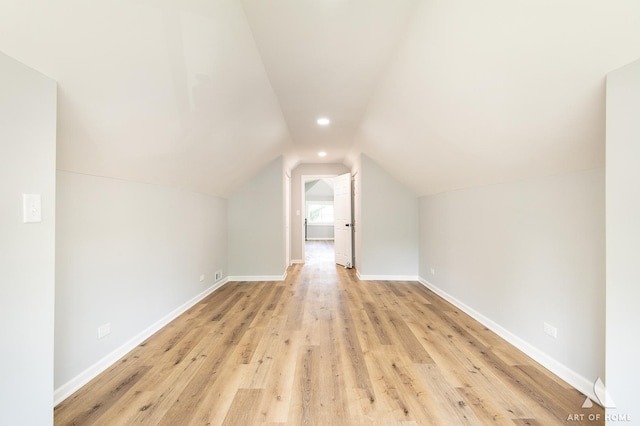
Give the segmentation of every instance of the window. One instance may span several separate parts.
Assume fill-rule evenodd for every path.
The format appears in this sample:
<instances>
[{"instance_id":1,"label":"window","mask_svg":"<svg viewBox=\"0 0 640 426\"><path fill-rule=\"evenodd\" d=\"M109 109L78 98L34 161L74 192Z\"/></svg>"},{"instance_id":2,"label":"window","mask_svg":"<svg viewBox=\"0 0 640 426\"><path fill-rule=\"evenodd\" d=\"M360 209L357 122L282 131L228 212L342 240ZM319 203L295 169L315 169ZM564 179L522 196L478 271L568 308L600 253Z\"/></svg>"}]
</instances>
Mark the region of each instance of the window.
<instances>
[{"instance_id":1,"label":"window","mask_svg":"<svg viewBox=\"0 0 640 426\"><path fill-rule=\"evenodd\" d=\"M329 202L324 203L315 201L313 202L307 202L307 214L308 224L333 224L334 220L334 208L333 203Z\"/></svg>"}]
</instances>

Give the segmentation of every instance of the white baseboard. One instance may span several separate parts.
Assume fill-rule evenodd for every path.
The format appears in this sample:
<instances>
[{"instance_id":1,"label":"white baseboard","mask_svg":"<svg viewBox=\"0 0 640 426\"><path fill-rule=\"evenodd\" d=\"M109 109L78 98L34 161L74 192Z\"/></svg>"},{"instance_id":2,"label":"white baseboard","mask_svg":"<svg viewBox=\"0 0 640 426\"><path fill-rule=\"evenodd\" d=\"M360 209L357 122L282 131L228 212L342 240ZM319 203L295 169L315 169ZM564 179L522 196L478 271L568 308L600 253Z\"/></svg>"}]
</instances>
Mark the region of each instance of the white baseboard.
<instances>
[{"instance_id":1,"label":"white baseboard","mask_svg":"<svg viewBox=\"0 0 640 426\"><path fill-rule=\"evenodd\" d=\"M336 239L328 237L321 238L323 237L319 237L317 238L307 238L306 241L333 241Z\"/></svg>"},{"instance_id":2,"label":"white baseboard","mask_svg":"<svg viewBox=\"0 0 640 426\"><path fill-rule=\"evenodd\" d=\"M260 281L284 281L288 275L286 270L283 275L268 275L246 276L229 276L227 281L234 281L232 282L243 281L251 282Z\"/></svg>"},{"instance_id":3,"label":"white baseboard","mask_svg":"<svg viewBox=\"0 0 640 426\"><path fill-rule=\"evenodd\" d=\"M300 259L292 259L291 262L291 264L304 264L305 262L304 260Z\"/></svg>"},{"instance_id":4,"label":"white baseboard","mask_svg":"<svg viewBox=\"0 0 640 426\"><path fill-rule=\"evenodd\" d=\"M511 344L582 393L590 398L594 402L599 400L595 394L592 382L537 348L477 311L429 282L420 276L418 281L427 288L458 308Z\"/></svg>"},{"instance_id":5,"label":"white baseboard","mask_svg":"<svg viewBox=\"0 0 640 426\"><path fill-rule=\"evenodd\" d=\"M210 294L230 281L228 278L224 278L193 298L181 305L153 324L107 355L61 386L54 390L54 407L61 403L79 389L108 368L159 330L168 324Z\"/></svg>"},{"instance_id":6,"label":"white baseboard","mask_svg":"<svg viewBox=\"0 0 640 426\"><path fill-rule=\"evenodd\" d=\"M419 277L415 275L368 275L362 274L358 271L356 271L356 275L360 281L418 281Z\"/></svg>"}]
</instances>

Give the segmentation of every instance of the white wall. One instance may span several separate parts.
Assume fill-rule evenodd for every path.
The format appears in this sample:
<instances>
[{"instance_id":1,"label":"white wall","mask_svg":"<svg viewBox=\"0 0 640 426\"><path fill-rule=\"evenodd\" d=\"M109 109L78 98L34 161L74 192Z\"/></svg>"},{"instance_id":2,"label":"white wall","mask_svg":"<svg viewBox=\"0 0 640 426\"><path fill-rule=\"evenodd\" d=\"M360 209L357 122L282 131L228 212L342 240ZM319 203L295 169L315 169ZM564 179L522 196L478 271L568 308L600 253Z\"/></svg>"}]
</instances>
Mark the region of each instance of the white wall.
<instances>
[{"instance_id":1,"label":"white wall","mask_svg":"<svg viewBox=\"0 0 640 426\"><path fill-rule=\"evenodd\" d=\"M316 240L334 240L335 235L335 229L334 225L309 224L307 227L307 240L311 241Z\"/></svg>"},{"instance_id":2,"label":"white wall","mask_svg":"<svg viewBox=\"0 0 640 426\"><path fill-rule=\"evenodd\" d=\"M227 276L227 200L196 193L159 186L58 171L57 194L55 369L55 385L59 392L82 383L89 375L80 374L89 368L99 373L100 360L121 349L146 330L214 286L214 272L220 269ZM96 328L107 323L111 323L111 334L98 341ZM205 275L204 282L199 281L201 274Z\"/></svg>"},{"instance_id":3,"label":"white wall","mask_svg":"<svg viewBox=\"0 0 640 426\"><path fill-rule=\"evenodd\" d=\"M236 278L241 277L262 277L266 279L275 279L282 276L285 272L285 219L284 210L285 206L283 158L278 157L247 182L229 198L228 214L229 238L229 275Z\"/></svg>"},{"instance_id":4,"label":"white wall","mask_svg":"<svg viewBox=\"0 0 640 426\"><path fill-rule=\"evenodd\" d=\"M374 161L365 155L361 155L360 170L360 192L359 223L354 224L360 239L359 245L360 253L355 267L362 278L371 277L376 279L408 278L416 278L418 273L419 224L418 215L418 200L414 193L397 181Z\"/></svg>"},{"instance_id":5,"label":"white wall","mask_svg":"<svg viewBox=\"0 0 640 426\"><path fill-rule=\"evenodd\" d=\"M546 366L568 379L583 392L592 390L593 381L604 373L604 187L604 170L595 170L455 191L421 198L420 203L420 276L429 283L466 305L559 364ZM558 328L558 338L554 339L542 331L544 321ZM559 371L562 365L572 371Z\"/></svg>"},{"instance_id":6,"label":"white wall","mask_svg":"<svg viewBox=\"0 0 640 426\"><path fill-rule=\"evenodd\" d=\"M349 169L344 164L319 163L321 164L301 164L292 170L291 178L291 257L293 262L303 262L303 253L302 242L304 237L303 220L302 193L301 180L303 175L313 176L330 175L338 175L348 173Z\"/></svg>"},{"instance_id":7,"label":"white wall","mask_svg":"<svg viewBox=\"0 0 640 426\"><path fill-rule=\"evenodd\" d=\"M640 343L637 336L637 328L640 323L640 168L638 162L640 158L640 60L609 74L607 78L607 131L606 154L606 226L607 274L606 385L617 408L608 410L608 414L628 415L633 422L640 422L640 409L638 405L638 386L640 382L640 369L637 364L640 357Z\"/></svg>"},{"instance_id":8,"label":"white wall","mask_svg":"<svg viewBox=\"0 0 640 426\"><path fill-rule=\"evenodd\" d=\"M56 82L0 53L0 358L0 424L13 425L44 425L53 423L54 279L55 233L56 98ZM42 194L42 222L25 224L22 220L22 193Z\"/></svg>"}]
</instances>

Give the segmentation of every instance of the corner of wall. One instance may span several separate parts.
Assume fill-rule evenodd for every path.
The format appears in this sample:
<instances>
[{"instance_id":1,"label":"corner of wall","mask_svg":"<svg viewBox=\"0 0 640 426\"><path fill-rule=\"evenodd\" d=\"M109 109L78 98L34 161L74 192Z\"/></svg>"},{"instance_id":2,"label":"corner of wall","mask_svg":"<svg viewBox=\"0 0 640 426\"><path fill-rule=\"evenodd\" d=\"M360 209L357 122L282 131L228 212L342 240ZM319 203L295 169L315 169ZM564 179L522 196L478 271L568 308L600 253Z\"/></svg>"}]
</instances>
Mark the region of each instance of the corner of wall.
<instances>
[{"instance_id":1,"label":"corner of wall","mask_svg":"<svg viewBox=\"0 0 640 426\"><path fill-rule=\"evenodd\" d=\"M356 241L356 264L363 276L418 276L419 226L418 200L414 193L407 188L370 158L363 154L360 158L358 174L356 178L356 232L358 233Z\"/></svg>"},{"instance_id":2,"label":"corner of wall","mask_svg":"<svg viewBox=\"0 0 640 426\"><path fill-rule=\"evenodd\" d=\"M4 342L0 372L0 394L2 398L1 423L6 424L51 424L53 420L52 391L53 387L55 274L56 170L56 148L57 86L54 80L0 52L0 188L0 320L0 334ZM41 221L29 223L23 223L23 194L40 194Z\"/></svg>"},{"instance_id":3,"label":"corner of wall","mask_svg":"<svg viewBox=\"0 0 640 426\"><path fill-rule=\"evenodd\" d=\"M283 157L280 156L270 163L229 197L228 208L228 248L229 276L279 276L285 263L284 216L285 202Z\"/></svg>"}]
</instances>

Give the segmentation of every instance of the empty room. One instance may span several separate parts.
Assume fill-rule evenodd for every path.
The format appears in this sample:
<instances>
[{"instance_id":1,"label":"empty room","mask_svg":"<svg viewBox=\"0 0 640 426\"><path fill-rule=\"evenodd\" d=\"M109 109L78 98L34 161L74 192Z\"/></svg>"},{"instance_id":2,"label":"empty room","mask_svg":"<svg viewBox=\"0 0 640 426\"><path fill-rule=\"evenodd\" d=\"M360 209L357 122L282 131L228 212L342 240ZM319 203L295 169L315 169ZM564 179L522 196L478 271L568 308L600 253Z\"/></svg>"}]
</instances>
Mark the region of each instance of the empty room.
<instances>
[{"instance_id":1,"label":"empty room","mask_svg":"<svg viewBox=\"0 0 640 426\"><path fill-rule=\"evenodd\" d=\"M0 425L555 425L640 424L638 397L640 342L634 331L640 320L640 167L640 3L636 0L551 2L404 0L117 0L109 2L66 0L0 0Z\"/></svg>"}]
</instances>

